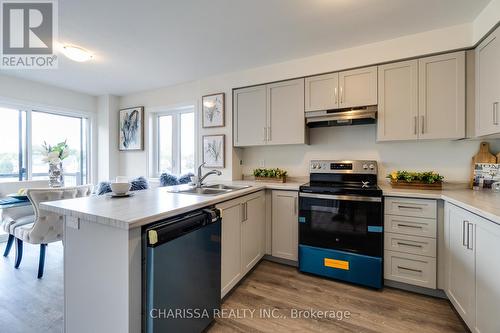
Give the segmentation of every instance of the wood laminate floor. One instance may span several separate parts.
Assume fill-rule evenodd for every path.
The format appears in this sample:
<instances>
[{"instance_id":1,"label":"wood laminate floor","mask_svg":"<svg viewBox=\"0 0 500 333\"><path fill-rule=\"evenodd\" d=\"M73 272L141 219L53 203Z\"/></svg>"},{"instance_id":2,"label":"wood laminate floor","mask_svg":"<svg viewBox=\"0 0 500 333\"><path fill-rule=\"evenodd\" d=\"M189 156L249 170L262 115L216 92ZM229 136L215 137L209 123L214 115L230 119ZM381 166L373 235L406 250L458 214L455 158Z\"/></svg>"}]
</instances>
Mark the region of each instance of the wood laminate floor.
<instances>
[{"instance_id":1,"label":"wood laminate floor","mask_svg":"<svg viewBox=\"0 0 500 333\"><path fill-rule=\"evenodd\" d=\"M419 295L385 287L384 291L377 291L299 273L295 268L274 263L264 260L224 301L222 313L226 318L217 319L213 326L209 329L209 333L228 332L382 332L387 333L398 332L468 332L452 309L448 301ZM38 246L25 245L23 262L18 270L13 268L15 253L14 248L8 258L0 257L0 332L17 333L62 333L63 289L63 273L62 246L60 242L48 245L47 252L45 274L41 281L36 278L38 259ZM322 310L329 316L335 311L337 316L347 310L351 316L342 320L323 318L306 318L312 314L312 311ZM0 250L2 254L6 243L1 243ZM267 313L268 317L273 315L278 318L263 318ZM293 314L300 318L290 318Z\"/></svg>"},{"instance_id":2,"label":"wood laminate floor","mask_svg":"<svg viewBox=\"0 0 500 333\"><path fill-rule=\"evenodd\" d=\"M63 321L63 250L61 242L49 244L46 250L46 255L44 275L42 279L37 279L39 251L39 246L24 244L23 258L19 269L14 269L15 251L14 244L8 257L3 257L5 243L0 243L0 332L11 333L62 333Z\"/></svg>"},{"instance_id":3,"label":"wood laminate floor","mask_svg":"<svg viewBox=\"0 0 500 333\"><path fill-rule=\"evenodd\" d=\"M228 332L378 332L389 333L424 332L429 333L468 332L447 300L429 297L385 287L382 292L299 273L295 268L266 261L262 261L259 265L224 301L223 307L232 318L217 319L209 333ZM349 311L350 319L304 318L312 310L333 311ZM278 318L270 319L260 318L259 309L278 309L274 312ZM256 309L252 317L247 311L246 316L241 312L245 309ZM303 310L302 318L291 318L298 315L298 310ZM233 311L240 309L240 318L234 318L238 314Z\"/></svg>"}]
</instances>

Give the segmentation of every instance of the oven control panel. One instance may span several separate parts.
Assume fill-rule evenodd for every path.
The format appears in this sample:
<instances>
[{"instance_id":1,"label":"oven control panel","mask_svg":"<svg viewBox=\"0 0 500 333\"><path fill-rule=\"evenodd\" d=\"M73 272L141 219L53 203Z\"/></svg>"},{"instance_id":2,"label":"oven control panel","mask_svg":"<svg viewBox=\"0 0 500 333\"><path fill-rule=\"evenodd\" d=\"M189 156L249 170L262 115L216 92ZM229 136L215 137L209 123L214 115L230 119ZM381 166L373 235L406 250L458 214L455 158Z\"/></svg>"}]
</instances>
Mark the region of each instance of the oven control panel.
<instances>
[{"instance_id":1,"label":"oven control panel","mask_svg":"<svg viewBox=\"0 0 500 333\"><path fill-rule=\"evenodd\" d=\"M312 160L310 163L310 173L345 173L368 174L377 174L378 169L377 166L377 162L372 160L355 160L351 161L345 160L340 161L338 160Z\"/></svg>"}]
</instances>

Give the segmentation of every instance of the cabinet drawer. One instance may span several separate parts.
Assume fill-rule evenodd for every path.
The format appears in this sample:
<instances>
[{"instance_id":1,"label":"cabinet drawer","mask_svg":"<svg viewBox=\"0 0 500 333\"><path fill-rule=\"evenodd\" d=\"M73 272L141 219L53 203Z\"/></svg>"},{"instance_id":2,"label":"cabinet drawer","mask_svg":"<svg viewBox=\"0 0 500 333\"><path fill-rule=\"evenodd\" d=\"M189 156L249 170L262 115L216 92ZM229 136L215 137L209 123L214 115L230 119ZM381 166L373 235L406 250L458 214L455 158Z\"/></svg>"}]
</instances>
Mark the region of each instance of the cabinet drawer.
<instances>
[{"instance_id":1,"label":"cabinet drawer","mask_svg":"<svg viewBox=\"0 0 500 333\"><path fill-rule=\"evenodd\" d=\"M385 279L396 281L418 286L434 289L436 288L436 259L428 257L385 250L384 253L384 275Z\"/></svg>"},{"instance_id":2,"label":"cabinet drawer","mask_svg":"<svg viewBox=\"0 0 500 333\"><path fill-rule=\"evenodd\" d=\"M385 213L395 215L416 217L427 218L431 218L435 219L437 216L437 205L436 200L420 199L407 198L391 197L385 197Z\"/></svg>"},{"instance_id":3,"label":"cabinet drawer","mask_svg":"<svg viewBox=\"0 0 500 333\"><path fill-rule=\"evenodd\" d=\"M409 235L436 238L436 219L431 219L411 217L404 216L390 215L385 215L384 223L386 232L390 232L395 233Z\"/></svg>"},{"instance_id":4,"label":"cabinet drawer","mask_svg":"<svg viewBox=\"0 0 500 333\"><path fill-rule=\"evenodd\" d=\"M387 250L406 253L425 256L432 257L436 258L436 239L432 238L412 236L399 234L389 233L386 232L384 235L384 249Z\"/></svg>"}]
</instances>

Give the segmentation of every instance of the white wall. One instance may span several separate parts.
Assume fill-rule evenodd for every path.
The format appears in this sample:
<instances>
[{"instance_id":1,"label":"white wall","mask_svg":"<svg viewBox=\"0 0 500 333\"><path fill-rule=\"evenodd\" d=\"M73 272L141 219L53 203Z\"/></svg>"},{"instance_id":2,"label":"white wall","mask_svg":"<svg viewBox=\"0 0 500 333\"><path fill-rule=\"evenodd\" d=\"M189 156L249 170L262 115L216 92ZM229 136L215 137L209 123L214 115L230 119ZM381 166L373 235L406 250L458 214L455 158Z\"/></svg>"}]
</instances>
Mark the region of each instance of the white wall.
<instances>
[{"instance_id":1,"label":"white wall","mask_svg":"<svg viewBox=\"0 0 500 333\"><path fill-rule=\"evenodd\" d=\"M226 92L226 127L221 129L199 129L200 135L213 134L226 134L226 167L223 171L224 178L239 179L243 173L248 173L264 157L267 166L288 167L292 176L302 176L307 174L307 161L312 158L374 158L382 162L383 169L402 167L432 167L453 179L461 180L466 179L471 154L475 149L476 143L439 142L427 143L395 143L375 144L375 126L352 129L325 130L317 129L312 131L311 146L256 147L240 149L232 148L232 88L368 65L391 61L445 51L471 47L474 41L473 34L473 24L471 23L406 36L394 39L265 66L216 76L189 83L142 93L125 96L120 99L120 106L124 107L137 105L154 106L163 106L194 101L199 107L202 95L220 92ZM130 176L147 173L147 152L129 153L120 153L120 173ZM398 162L399 155L414 163L403 164ZM445 159L447 149L451 151L449 159ZM360 141L359 135L365 139ZM241 159L244 165L239 165Z\"/></svg>"},{"instance_id":2,"label":"white wall","mask_svg":"<svg viewBox=\"0 0 500 333\"><path fill-rule=\"evenodd\" d=\"M97 179L100 181L104 181L112 179L119 175L119 155L117 149L113 149L113 147L118 147L118 104L119 100L117 96L108 95L98 96L98 103L97 137L98 135L97 158L98 162L97 169Z\"/></svg>"},{"instance_id":3,"label":"white wall","mask_svg":"<svg viewBox=\"0 0 500 333\"><path fill-rule=\"evenodd\" d=\"M476 43L482 39L489 31L493 27L500 21L500 0L492 0L481 12L476 18L473 22L473 42Z\"/></svg>"},{"instance_id":4,"label":"white wall","mask_svg":"<svg viewBox=\"0 0 500 333\"><path fill-rule=\"evenodd\" d=\"M315 159L369 159L377 160L379 164L379 178L383 179L389 172L396 169L419 170L434 170L445 176L447 181L467 181L470 176L470 169L471 157L477 153L481 141L473 140L461 140L455 141L437 140L414 142L376 142L376 125L361 125L357 126L350 126L315 128L310 130L310 145L273 146L245 148L242 156L244 167L242 172L247 175L256 167L278 167L286 169L291 176L303 176L308 174L309 161ZM490 148L495 154L500 152L500 140L490 140Z\"/></svg>"},{"instance_id":5,"label":"white wall","mask_svg":"<svg viewBox=\"0 0 500 333\"><path fill-rule=\"evenodd\" d=\"M96 97L90 95L36 82L0 74L0 100L7 101L14 103L31 103L38 106L43 106L51 108L59 108L68 111L81 111L95 113L97 108L97 101Z\"/></svg>"},{"instance_id":6,"label":"white wall","mask_svg":"<svg viewBox=\"0 0 500 333\"><path fill-rule=\"evenodd\" d=\"M132 177L141 176L149 176L149 163L150 142L149 138L151 133L148 125L152 110L158 111L160 109L167 110L182 106L191 105L195 105L195 109L198 114L198 82L191 82L172 87L144 92L123 96L119 100L120 108L139 106L145 106L145 151L119 151L119 167L118 169L119 175ZM118 151L118 146L114 146L110 150L114 150Z\"/></svg>"}]
</instances>

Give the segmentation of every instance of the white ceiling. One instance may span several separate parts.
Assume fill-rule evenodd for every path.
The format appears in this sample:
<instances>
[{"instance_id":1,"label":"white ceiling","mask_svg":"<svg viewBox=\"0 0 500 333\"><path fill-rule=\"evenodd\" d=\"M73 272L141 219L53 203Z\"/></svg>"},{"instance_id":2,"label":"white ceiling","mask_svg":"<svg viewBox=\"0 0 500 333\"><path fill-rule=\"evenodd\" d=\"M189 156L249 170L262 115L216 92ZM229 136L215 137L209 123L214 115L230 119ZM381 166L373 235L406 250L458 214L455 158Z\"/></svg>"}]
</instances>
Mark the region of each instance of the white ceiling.
<instances>
[{"instance_id":1,"label":"white ceiling","mask_svg":"<svg viewBox=\"0 0 500 333\"><path fill-rule=\"evenodd\" d=\"M88 63L75 63L63 57L59 58L59 70L50 70L1 71L3 73L97 95L110 93L119 95L171 85L221 73L244 69L359 45L472 21L490 0L142 0L63 0L59 2L59 40L63 43L71 43L87 48L95 53L95 60Z\"/></svg>"}]
</instances>

